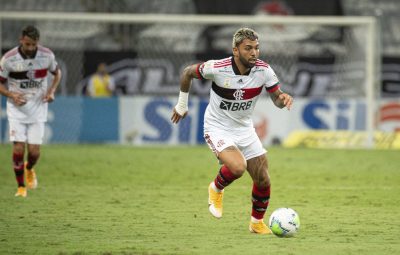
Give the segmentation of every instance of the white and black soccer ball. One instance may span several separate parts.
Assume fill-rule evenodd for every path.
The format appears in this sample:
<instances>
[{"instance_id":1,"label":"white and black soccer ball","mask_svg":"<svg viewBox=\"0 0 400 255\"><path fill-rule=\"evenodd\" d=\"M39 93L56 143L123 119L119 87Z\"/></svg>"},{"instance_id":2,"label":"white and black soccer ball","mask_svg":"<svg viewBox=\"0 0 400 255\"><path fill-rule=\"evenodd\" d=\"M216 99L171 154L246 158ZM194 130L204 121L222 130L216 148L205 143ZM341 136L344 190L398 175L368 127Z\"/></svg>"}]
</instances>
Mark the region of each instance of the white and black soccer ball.
<instances>
[{"instance_id":1,"label":"white and black soccer ball","mask_svg":"<svg viewBox=\"0 0 400 255\"><path fill-rule=\"evenodd\" d=\"M298 215L297 212L290 208L277 208L271 215L269 219L269 227L274 234L280 237L290 237L294 235L298 232L300 225L300 220Z\"/></svg>"}]
</instances>

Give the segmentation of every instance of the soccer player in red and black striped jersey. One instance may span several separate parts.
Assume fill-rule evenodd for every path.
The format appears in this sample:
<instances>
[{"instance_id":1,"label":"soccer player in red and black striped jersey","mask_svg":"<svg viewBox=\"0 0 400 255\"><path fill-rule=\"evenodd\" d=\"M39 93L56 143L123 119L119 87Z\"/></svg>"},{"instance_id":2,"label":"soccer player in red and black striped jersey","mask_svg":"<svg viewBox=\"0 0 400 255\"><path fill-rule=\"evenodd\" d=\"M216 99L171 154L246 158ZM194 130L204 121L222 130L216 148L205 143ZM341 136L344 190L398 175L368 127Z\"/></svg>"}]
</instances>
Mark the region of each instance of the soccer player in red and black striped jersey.
<instances>
[{"instance_id":1,"label":"soccer player in red and black striped jersey","mask_svg":"<svg viewBox=\"0 0 400 255\"><path fill-rule=\"evenodd\" d=\"M15 196L26 197L27 193L24 181L24 174L26 171L27 183L28 188L33 189L37 188L37 181L36 174L33 168L37 161L40 155L40 146L42 143L47 116L48 104L54 100L54 95L61 78L61 72L58 66L52 51L38 44L40 35L39 30L33 26L27 26L22 31L20 39L20 45L5 53L0 62L0 93L8 98L7 103L7 114L9 125L9 132L10 139L13 143L13 162L18 188ZM47 79L49 72L55 75L49 87ZM24 163L25 148L27 148L27 162Z\"/></svg>"},{"instance_id":2,"label":"soccer player in red and black striped jersey","mask_svg":"<svg viewBox=\"0 0 400 255\"><path fill-rule=\"evenodd\" d=\"M271 192L271 183L268 171L268 163L265 150L255 131L251 117L254 107L264 87L277 107L291 109L293 98L281 90L279 81L270 65L259 59L259 48L258 35L254 30L247 28L241 28L234 34L232 44L234 56L218 60L210 60L206 62L188 66L184 70L181 76L180 92L178 102L173 110L171 121L177 123L186 116L188 109L188 95L192 79L208 79L212 81L212 86L210 92L210 101L204 116L204 137L210 148L215 154L222 166L216 177L210 184L208 189L209 195L209 211L215 218L221 218L223 210L223 199L224 189L236 179L241 177L247 169L253 181L252 194L252 209L249 230L254 233L267 234L272 233L264 222L263 218L268 206Z\"/></svg>"}]
</instances>

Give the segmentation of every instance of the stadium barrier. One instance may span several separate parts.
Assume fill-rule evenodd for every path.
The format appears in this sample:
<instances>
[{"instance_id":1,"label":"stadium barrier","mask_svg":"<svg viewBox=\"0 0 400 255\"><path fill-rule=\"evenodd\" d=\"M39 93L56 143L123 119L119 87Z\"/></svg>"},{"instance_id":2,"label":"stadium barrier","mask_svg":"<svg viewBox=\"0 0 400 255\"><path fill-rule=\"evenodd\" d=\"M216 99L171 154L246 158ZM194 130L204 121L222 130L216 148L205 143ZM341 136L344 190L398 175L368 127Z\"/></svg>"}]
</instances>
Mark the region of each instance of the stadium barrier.
<instances>
[{"instance_id":1,"label":"stadium barrier","mask_svg":"<svg viewBox=\"0 0 400 255\"><path fill-rule=\"evenodd\" d=\"M208 103L208 99L192 96L189 104L190 114L176 126L170 122L171 111L176 102L176 97L139 96L135 97L118 97L102 99L97 99L81 97L67 97L59 96L55 102L49 105L49 114L46 126L45 143L108 143L142 145L161 145L203 144L203 116ZM366 121L365 117L366 105L364 100L345 99L341 100L331 99L296 99L294 106L291 111L276 108L266 96L259 100L253 115L253 120L256 131L265 145L280 144L293 132L298 131L316 130L335 131L349 131L355 133L365 131ZM394 133L400 130L400 99L382 100L376 111L381 117L376 127L383 132ZM5 100L2 100L1 135L3 141L8 141L8 131L5 113ZM362 142L358 141L357 143L347 143L346 147L362 147ZM324 133L326 137L334 137L330 134ZM316 137L314 133L308 137Z\"/></svg>"}]
</instances>

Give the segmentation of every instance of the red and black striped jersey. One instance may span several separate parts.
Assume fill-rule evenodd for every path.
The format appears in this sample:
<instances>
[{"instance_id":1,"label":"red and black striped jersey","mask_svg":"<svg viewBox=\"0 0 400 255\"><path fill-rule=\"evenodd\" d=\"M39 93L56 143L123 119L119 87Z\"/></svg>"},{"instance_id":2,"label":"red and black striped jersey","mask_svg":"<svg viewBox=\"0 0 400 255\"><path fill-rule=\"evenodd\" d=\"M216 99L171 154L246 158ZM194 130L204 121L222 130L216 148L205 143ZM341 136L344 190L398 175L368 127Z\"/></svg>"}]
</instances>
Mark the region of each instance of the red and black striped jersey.
<instances>
[{"instance_id":1,"label":"red and black striped jersey","mask_svg":"<svg viewBox=\"0 0 400 255\"><path fill-rule=\"evenodd\" d=\"M241 75L232 56L221 60L210 60L198 65L197 72L199 79L207 79L212 80L212 85L210 93L210 101L206 110L204 123L206 128L210 126L231 130L237 128L247 128L253 126L251 116L259 96L264 88L271 93L279 89L279 81L274 71L268 64L261 60L257 60L255 66L250 69L248 73Z\"/></svg>"},{"instance_id":2,"label":"red and black striped jersey","mask_svg":"<svg viewBox=\"0 0 400 255\"><path fill-rule=\"evenodd\" d=\"M28 102L22 106L16 106L10 98L7 102L7 111L8 119L23 123L44 122L47 118L47 103L42 102L48 87L48 72L55 73L58 67L53 52L49 49L39 45L36 51L32 57L28 57L21 51L20 47L16 47L5 53L0 62L0 81L5 84L7 84L9 90L15 92L23 93Z\"/></svg>"}]
</instances>

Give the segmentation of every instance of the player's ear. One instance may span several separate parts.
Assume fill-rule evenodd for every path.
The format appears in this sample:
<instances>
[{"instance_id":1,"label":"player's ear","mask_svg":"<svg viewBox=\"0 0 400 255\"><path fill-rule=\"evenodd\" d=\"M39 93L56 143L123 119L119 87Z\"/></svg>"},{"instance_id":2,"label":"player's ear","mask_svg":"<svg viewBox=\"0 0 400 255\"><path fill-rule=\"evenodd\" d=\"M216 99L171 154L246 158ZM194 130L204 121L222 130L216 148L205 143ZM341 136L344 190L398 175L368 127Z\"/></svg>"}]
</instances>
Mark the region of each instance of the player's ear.
<instances>
[{"instance_id":1,"label":"player's ear","mask_svg":"<svg viewBox=\"0 0 400 255\"><path fill-rule=\"evenodd\" d=\"M239 48L235 47L232 49L233 55L233 56L237 57L238 55L238 49Z\"/></svg>"}]
</instances>

